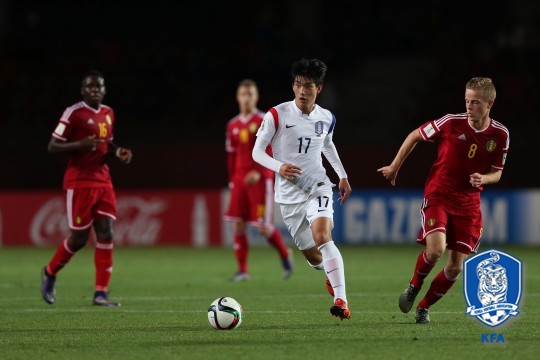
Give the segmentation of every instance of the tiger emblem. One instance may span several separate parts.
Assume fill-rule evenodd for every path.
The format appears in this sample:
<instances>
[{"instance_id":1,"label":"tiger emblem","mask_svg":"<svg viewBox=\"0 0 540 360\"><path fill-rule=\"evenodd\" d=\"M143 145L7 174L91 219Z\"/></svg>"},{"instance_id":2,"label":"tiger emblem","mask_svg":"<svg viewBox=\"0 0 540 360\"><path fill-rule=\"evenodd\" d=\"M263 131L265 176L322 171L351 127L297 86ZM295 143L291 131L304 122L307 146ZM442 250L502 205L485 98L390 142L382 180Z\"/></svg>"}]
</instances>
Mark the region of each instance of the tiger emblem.
<instances>
[{"instance_id":1,"label":"tiger emblem","mask_svg":"<svg viewBox=\"0 0 540 360\"><path fill-rule=\"evenodd\" d=\"M483 306L487 306L493 304L506 302L507 293L508 291L508 280L505 268L499 264L495 264L500 258L498 254L494 252L490 252L491 257L483 261L478 264L476 270L479 281L477 294L479 299Z\"/></svg>"}]
</instances>

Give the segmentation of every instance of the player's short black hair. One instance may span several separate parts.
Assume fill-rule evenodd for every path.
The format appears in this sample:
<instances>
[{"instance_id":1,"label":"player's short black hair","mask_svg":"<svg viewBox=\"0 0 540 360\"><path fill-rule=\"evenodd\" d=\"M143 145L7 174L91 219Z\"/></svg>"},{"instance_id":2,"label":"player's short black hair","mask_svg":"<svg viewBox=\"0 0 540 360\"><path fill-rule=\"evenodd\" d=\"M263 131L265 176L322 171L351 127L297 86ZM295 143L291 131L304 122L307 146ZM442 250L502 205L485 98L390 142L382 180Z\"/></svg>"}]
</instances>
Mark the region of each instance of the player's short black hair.
<instances>
[{"instance_id":1,"label":"player's short black hair","mask_svg":"<svg viewBox=\"0 0 540 360\"><path fill-rule=\"evenodd\" d=\"M90 70L85 73L84 74L82 78L81 83L83 83L85 79L91 76L95 76L104 79L104 77L102 73L100 71L96 70Z\"/></svg>"},{"instance_id":2,"label":"player's short black hair","mask_svg":"<svg viewBox=\"0 0 540 360\"><path fill-rule=\"evenodd\" d=\"M294 82L298 76L308 79L310 79L318 85L322 85L326 76L327 66L323 61L316 59L309 59L303 58L293 63L291 70L292 81Z\"/></svg>"}]
</instances>

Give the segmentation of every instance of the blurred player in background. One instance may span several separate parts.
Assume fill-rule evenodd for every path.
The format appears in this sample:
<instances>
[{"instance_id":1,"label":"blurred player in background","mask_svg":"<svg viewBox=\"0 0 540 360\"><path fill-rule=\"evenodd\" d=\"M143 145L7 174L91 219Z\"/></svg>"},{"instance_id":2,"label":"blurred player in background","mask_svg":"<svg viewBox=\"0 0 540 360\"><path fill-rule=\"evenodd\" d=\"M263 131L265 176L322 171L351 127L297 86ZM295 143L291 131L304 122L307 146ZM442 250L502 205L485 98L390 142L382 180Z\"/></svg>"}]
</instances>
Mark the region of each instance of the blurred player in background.
<instances>
[{"instance_id":1,"label":"blurred player in background","mask_svg":"<svg viewBox=\"0 0 540 360\"><path fill-rule=\"evenodd\" d=\"M410 311L426 277L448 248L448 259L444 268L433 280L426 294L416 308L416 323L430 323L429 308L443 296L456 281L462 270L464 260L472 253L476 253L482 232L482 217L480 207L480 195L484 185L497 183L501 177L509 146L509 133L506 127L488 116L496 98L496 91L491 78L475 77L467 82L465 88L465 100L466 112L461 114L448 114L439 119L424 124L410 133L404 141L391 164L377 170L395 186L398 170L419 141L437 142L438 146L438 155L431 169L425 185L423 202L421 210L421 228L417 241L427 248L418 256L411 281L399 297L399 306L402 312L406 313Z\"/></svg>"},{"instance_id":2,"label":"blurred player in background","mask_svg":"<svg viewBox=\"0 0 540 360\"><path fill-rule=\"evenodd\" d=\"M274 211L273 188L274 184L273 173L256 163L251 156L256 137L256 133L262 121L264 114L257 109L258 95L258 89L256 83L250 79L245 79L240 82L237 88L236 98L239 106L240 113L228 122L226 132L226 150L228 154L229 187L231 191L230 203L224 219L233 223L234 239L234 249L238 270L230 280L235 281L244 281L249 279L248 260L249 245L246 231L248 224L256 227L259 231L278 252L284 271L284 278L288 279L292 275L293 265L290 257L291 253L286 246L279 231L273 225Z\"/></svg>"},{"instance_id":3,"label":"blurred player in background","mask_svg":"<svg viewBox=\"0 0 540 360\"><path fill-rule=\"evenodd\" d=\"M110 156L116 156L122 163L129 164L132 158L132 151L126 148L118 147L113 143L113 128L115 120L113 109L101 103L106 93L104 76L96 71L91 71L85 75L82 81L81 92L83 100L67 108L61 117L48 145L48 150L50 154L63 153L69 154L69 160L64 176L63 187L66 192L66 206L70 235L59 246L49 263L42 270L42 278L41 291L43 299L49 304L55 303L55 287L56 275L70 260L74 254L86 245L92 227L96 234L95 254L95 291L92 304L106 306L120 306L120 304L108 298L108 286L112 271L113 260L112 256L113 246L113 225L116 218L116 200L107 161Z\"/></svg>"},{"instance_id":4,"label":"blurred player in background","mask_svg":"<svg viewBox=\"0 0 540 360\"><path fill-rule=\"evenodd\" d=\"M332 113L316 104L317 96L322 90L327 67L322 61L315 59L302 59L292 64L292 89L295 95L294 100L273 107L264 117L263 123L258 132L253 154L254 160L276 173L275 201L280 204L281 212L285 223L298 248L313 268L326 271L328 291L334 296L334 303L330 310L331 314L341 319L350 318L347 302L343 259L339 250L332 239L333 217L333 186L322 163L322 152L339 177L339 201L343 204L352 192L344 169L332 140L336 119ZM271 144L273 158L264 150Z\"/></svg>"}]
</instances>

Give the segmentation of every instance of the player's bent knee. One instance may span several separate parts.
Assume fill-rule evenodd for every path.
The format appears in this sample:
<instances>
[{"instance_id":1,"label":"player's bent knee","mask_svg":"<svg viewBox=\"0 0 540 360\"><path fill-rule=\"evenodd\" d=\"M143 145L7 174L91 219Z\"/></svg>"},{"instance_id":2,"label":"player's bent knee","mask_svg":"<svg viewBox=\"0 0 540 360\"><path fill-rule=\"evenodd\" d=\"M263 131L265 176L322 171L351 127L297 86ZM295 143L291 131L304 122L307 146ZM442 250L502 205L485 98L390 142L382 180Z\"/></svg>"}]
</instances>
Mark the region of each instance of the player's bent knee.
<instances>
[{"instance_id":1,"label":"player's bent knee","mask_svg":"<svg viewBox=\"0 0 540 360\"><path fill-rule=\"evenodd\" d=\"M430 248L426 249L426 256L429 262L430 261L431 263L435 263L440 260L444 253L444 249L439 248L429 249Z\"/></svg>"},{"instance_id":2,"label":"player's bent knee","mask_svg":"<svg viewBox=\"0 0 540 360\"><path fill-rule=\"evenodd\" d=\"M76 252L81 249L85 246L88 240L88 234L77 234L73 233L70 237L68 241L68 245L70 249L74 252Z\"/></svg>"},{"instance_id":3,"label":"player's bent knee","mask_svg":"<svg viewBox=\"0 0 540 360\"><path fill-rule=\"evenodd\" d=\"M455 280L458 278L462 271L462 267L458 266L446 266L445 268L445 272L446 276L450 279Z\"/></svg>"},{"instance_id":4,"label":"player's bent knee","mask_svg":"<svg viewBox=\"0 0 540 360\"><path fill-rule=\"evenodd\" d=\"M306 259L311 267L316 268L320 265L322 266L322 260L323 262L322 256L317 247L311 247L311 248L303 250L302 251L303 254Z\"/></svg>"},{"instance_id":5,"label":"player's bent knee","mask_svg":"<svg viewBox=\"0 0 540 360\"><path fill-rule=\"evenodd\" d=\"M110 230L106 230L96 231L96 236L98 240L105 242L112 242L113 238L113 232L111 228Z\"/></svg>"}]
</instances>

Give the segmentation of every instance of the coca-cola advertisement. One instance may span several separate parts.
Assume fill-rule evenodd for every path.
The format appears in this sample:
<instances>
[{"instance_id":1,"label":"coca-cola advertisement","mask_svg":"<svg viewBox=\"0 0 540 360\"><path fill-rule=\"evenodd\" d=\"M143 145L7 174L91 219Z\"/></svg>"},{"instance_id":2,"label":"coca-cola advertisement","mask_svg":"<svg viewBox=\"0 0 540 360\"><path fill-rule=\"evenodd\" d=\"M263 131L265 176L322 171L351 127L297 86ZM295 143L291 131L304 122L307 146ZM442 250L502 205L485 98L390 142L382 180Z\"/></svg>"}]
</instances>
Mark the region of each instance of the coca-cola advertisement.
<instances>
[{"instance_id":1,"label":"coca-cola advertisement","mask_svg":"<svg viewBox=\"0 0 540 360\"><path fill-rule=\"evenodd\" d=\"M146 191L117 191L117 220L115 224L114 241L118 246L188 245L201 247L223 245L222 196L221 190L187 191ZM70 234L66 213L65 193L56 191L34 192L0 192L0 246L19 245L28 245L44 247L57 245Z\"/></svg>"}]
</instances>

